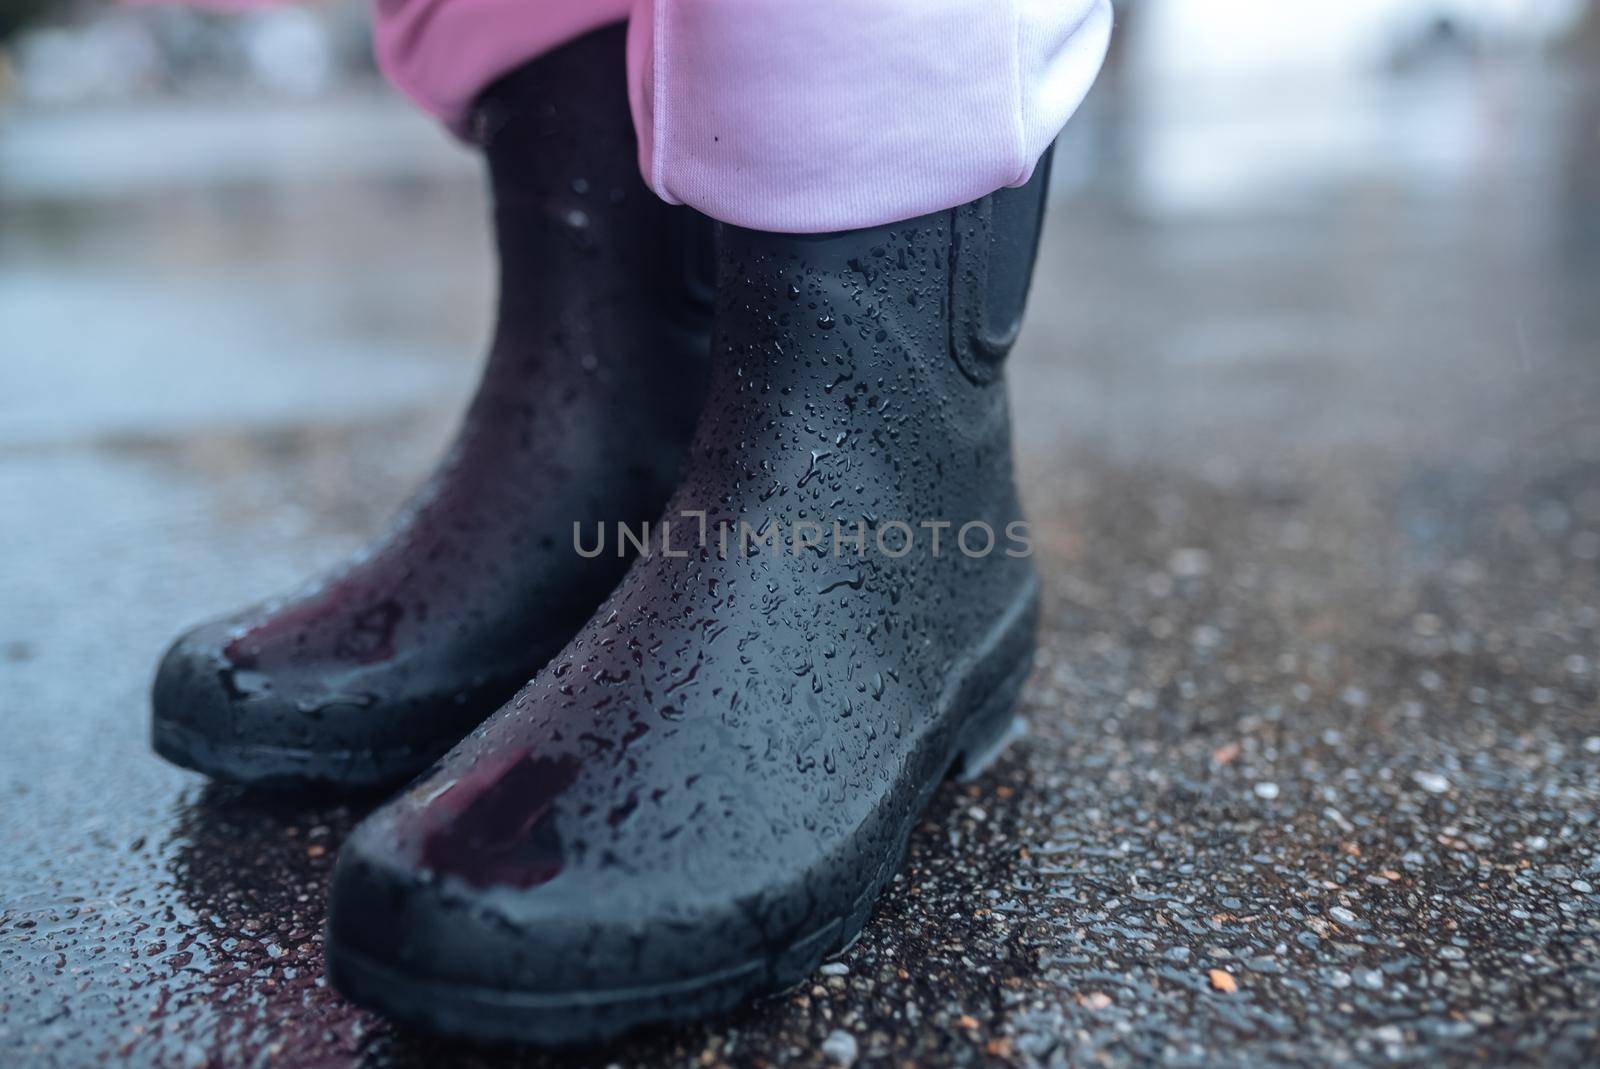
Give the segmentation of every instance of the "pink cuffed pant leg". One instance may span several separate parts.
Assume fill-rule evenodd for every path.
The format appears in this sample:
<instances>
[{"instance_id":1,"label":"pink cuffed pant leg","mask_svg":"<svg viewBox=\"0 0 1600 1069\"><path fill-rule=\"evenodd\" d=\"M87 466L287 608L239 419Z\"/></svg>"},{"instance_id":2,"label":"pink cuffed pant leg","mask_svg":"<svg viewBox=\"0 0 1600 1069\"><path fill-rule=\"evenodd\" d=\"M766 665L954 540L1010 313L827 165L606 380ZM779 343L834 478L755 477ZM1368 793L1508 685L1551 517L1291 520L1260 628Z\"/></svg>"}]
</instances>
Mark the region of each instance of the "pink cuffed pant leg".
<instances>
[{"instance_id":1,"label":"pink cuffed pant leg","mask_svg":"<svg viewBox=\"0 0 1600 1069\"><path fill-rule=\"evenodd\" d=\"M476 95L502 75L533 58L602 25L626 18L635 0L374 0L374 45L378 65L390 82L423 110L453 126L461 121Z\"/></svg>"},{"instance_id":2,"label":"pink cuffed pant leg","mask_svg":"<svg viewBox=\"0 0 1600 1069\"><path fill-rule=\"evenodd\" d=\"M1111 26L1110 0L640 0L633 11L629 46L630 88L645 180L665 200L684 203L723 221L765 230L816 232L877 225L965 203L1005 186L1021 184L1085 95L1103 60Z\"/></svg>"}]
</instances>

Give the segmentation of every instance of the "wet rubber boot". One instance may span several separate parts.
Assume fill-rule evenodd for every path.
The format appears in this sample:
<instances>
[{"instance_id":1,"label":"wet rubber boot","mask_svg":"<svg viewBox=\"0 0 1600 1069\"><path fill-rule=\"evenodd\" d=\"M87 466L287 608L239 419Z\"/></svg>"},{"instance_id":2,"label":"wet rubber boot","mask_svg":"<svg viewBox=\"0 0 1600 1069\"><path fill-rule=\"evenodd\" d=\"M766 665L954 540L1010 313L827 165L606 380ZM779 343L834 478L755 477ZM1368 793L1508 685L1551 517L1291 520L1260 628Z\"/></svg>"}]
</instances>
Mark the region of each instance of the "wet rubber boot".
<instances>
[{"instance_id":1,"label":"wet rubber boot","mask_svg":"<svg viewBox=\"0 0 1600 1069\"><path fill-rule=\"evenodd\" d=\"M483 94L473 119L486 148L501 274L497 327L480 385L448 456L379 542L348 565L292 594L188 632L167 652L154 684L153 742L161 756L221 779L260 785L356 789L395 784L422 770L519 689L576 633L622 576L629 561L614 554L587 559L573 554L574 522L646 521L660 511L675 485L703 395L709 353L711 228L705 217L661 203L640 180L624 75L624 30L615 26L593 33L512 73Z\"/></svg>"},{"instance_id":2,"label":"wet rubber boot","mask_svg":"<svg viewBox=\"0 0 1600 1069\"><path fill-rule=\"evenodd\" d=\"M327 950L332 981L352 999L424 1028L467 1037L558 1045L607 1040L639 1024L696 1018L797 982L857 934L903 857L909 833L943 776L977 768L1013 733L1015 701L1033 662L1037 588L1014 484L1002 359L1016 333L1033 262L1046 182L1043 167L1031 184L952 210L881 228L809 237L720 228L713 375L683 481L651 535L653 544L583 630L521 693L406 791L363 822L341 850L333 883Z\"/></svg>"}]
</instances>

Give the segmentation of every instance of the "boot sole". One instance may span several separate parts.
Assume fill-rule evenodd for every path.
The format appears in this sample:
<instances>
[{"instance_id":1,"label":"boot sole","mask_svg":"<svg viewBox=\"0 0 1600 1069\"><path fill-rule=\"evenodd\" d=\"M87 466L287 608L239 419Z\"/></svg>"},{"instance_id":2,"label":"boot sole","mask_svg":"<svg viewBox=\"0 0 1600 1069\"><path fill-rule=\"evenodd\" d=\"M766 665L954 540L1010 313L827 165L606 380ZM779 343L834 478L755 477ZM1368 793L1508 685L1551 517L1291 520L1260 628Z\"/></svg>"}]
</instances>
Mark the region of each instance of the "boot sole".
<instances>
[{"instance_id":1,"label":"boot sole","mask_svg":"<svg viewBox=\"0 0 1600 1069\"><path fill-rule=\"evenodd\" d=\"M910 835L942 778L969 780L981 774L1024 731L1014 706L1031 671L1038 603L1037 583L1031 582L947 689L946 708L971 711L949 715L939 774L925 781L896 836L896 847L851 909L769 956L713 972L655 985L600 990L540 991L495 988L417 975L342 945L330 929L326 949L328 974L335 987L356 1002L426 1031L483 1042L558 1047L604 1043L643 1025L687 1022L728 1011L757 995L785 990L809 976L825 957L851 944L865 926L873 905L904 860Z\"/></svg>"},{"instance_id":2,"label":"boot sole","mask_svg":"<svg viewBox=\"0 0 1600 1069\"><path fill-rule=\"evenodd\" d=\"M152 721L152 749L165 760L217 780L258 789L280 791L309 790L365 791L400 784L424 769L444 748L423 754L413 747L370 751L320 751L263 745L218 744L196 731L157 717Z\"/></svg>"}]
</instances>

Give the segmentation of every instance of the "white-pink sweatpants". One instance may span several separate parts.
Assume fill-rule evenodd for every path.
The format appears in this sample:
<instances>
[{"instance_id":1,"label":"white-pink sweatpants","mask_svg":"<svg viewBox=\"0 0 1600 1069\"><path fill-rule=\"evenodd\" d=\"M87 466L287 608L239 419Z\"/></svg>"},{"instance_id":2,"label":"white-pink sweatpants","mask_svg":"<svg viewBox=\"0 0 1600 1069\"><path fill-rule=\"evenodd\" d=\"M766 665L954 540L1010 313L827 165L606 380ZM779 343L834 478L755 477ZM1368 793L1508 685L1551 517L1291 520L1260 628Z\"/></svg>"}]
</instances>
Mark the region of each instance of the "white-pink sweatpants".
<instances>
[{"instance_id":1,"label":"white-pink sweatpants","mask_svg":"<svg viewBox=\"0 0 1600 1069\"><path fill-rule=\"evenodd\" d=\"M1002 187L1022 184L1084 97L1104 58L1112 22L1110 0L375 0L377 61L391 81L426 111L454 125L479 93L503 73L605 23L629 20L627 75L644 179L664 200L687 204L721 221L770 231L821 232L883 224L969 202ZM187 0L213 8L254 6L272 0Z\"/></svg>"},{"instance_id":2,"label":"white-pink sweatpants","mask_svg":"<svg viewBox=\"0 0 1600 1069\"><path fill-rule=\"evenodd\" d=\"M628 75L644 179L661 196L727 222L766 230L818 232L881 224L965 203L1005 186L1021 184L1082 100L1104 59L1111 26L1110 0L377 0L377 57L389 79L423 108L446 121L455 121L489 82L525 61L604 23L629 18Z\"/></svg>"}]
</instances>

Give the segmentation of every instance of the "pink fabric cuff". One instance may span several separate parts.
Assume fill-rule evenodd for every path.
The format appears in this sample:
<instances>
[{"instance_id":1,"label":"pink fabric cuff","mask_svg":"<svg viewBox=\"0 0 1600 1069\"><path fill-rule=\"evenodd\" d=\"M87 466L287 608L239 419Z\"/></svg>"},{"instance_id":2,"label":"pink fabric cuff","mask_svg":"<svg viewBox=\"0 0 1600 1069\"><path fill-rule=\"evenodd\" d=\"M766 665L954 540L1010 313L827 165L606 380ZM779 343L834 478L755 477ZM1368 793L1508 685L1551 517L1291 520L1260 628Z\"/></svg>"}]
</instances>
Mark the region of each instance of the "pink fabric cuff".
<instances>
[{"instance_id":1,"label":"pink fabric cuff","mask_svg":"<svg viewBox=\"0 0 1600 1069\"><path fill-rule=\"evenodd\" d=\"M375 0L375 49L378 65L390 82L426 112L452 125L459 123L478 94L496 79L523 63L593 29L626 18L633 0Z\"/></svg>"},{"instance_id":2,"label":"pink fabric cuff","mask_svg":"<svg viewBox=\"0 0 1600 1069\"><path fill-rule=\"evenodd\" d=\"M629 54L631 92L644 178L658 194L724 221L766 230L817 232L881 224L966 203L1004 186L1021 184L1083 98L1100 67L1110 38L1110 0L642 0L631 18Z\"/></svg>"}]
</instances>

